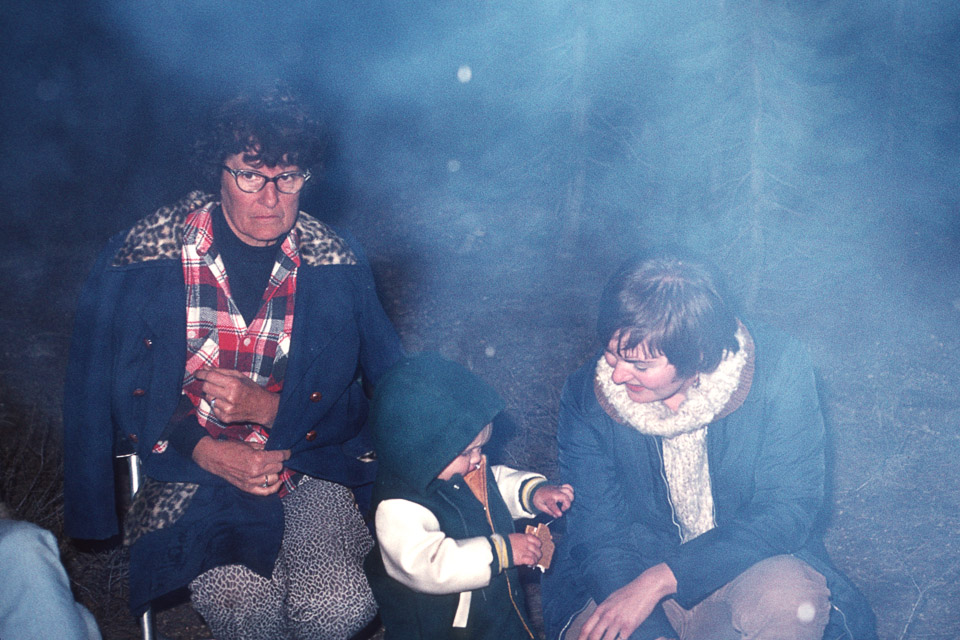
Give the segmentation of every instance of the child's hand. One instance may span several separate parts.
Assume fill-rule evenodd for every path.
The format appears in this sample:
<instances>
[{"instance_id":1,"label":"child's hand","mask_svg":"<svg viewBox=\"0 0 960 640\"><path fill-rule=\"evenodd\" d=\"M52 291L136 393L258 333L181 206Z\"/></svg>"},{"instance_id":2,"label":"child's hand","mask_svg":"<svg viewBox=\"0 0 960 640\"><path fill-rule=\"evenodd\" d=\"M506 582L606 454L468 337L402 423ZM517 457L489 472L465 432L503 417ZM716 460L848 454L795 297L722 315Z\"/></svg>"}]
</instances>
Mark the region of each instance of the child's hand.
<instances>
[{"instance_id":1,"label":"child's hand","mask_svg":"<svg viewBox=\"0 0 960 640\"><path fill-rule=\"evenodd\" d=\"M532 498L533 505L542 512L546 513L556 518L560 517L565 511L569 509L574 499L574 491L572 486L568 484L560 485L555 485L545 484L536 489Z\"/></svg>"},{"instance_id":2,"label":"child's hand","mask_svg":"<svg viewBox=\"0 0 960 640\"><path fill-rule=\"evenodd\" d=\"M512 533L508 535L513 555L513 563L516 567L520 565L533 566L541 559L541 541L534 534L518 533Z\"/></svg>"}]
</instances>

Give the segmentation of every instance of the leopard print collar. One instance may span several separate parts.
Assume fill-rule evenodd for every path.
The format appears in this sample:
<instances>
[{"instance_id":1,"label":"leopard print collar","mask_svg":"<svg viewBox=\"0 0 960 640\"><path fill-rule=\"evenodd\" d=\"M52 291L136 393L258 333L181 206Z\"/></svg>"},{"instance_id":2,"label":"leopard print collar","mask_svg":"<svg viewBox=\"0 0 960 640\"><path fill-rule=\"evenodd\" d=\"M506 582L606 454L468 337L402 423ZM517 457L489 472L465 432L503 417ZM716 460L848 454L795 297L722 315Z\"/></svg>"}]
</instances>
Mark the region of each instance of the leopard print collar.
<instances>
[{"instance_id":1,"label":"leopard print collar","mask_svg":"<svg viewBox=\"0 0 960 640\"><path fill-rule=\"evenodd\" d=\"M180 261L185 219L188 214L202 207L212 207L216 204L214 196L200 191L193 191L173 205L161 207L135 224L128 233L123 244L113 257L112 265L117 267L157 260L173 260ZM307 266L350 265L357 263L357 258L345 241L328 226L301 210L295 228L299 236L299 250L302 264Z\"/></svg>"}]
</instances>

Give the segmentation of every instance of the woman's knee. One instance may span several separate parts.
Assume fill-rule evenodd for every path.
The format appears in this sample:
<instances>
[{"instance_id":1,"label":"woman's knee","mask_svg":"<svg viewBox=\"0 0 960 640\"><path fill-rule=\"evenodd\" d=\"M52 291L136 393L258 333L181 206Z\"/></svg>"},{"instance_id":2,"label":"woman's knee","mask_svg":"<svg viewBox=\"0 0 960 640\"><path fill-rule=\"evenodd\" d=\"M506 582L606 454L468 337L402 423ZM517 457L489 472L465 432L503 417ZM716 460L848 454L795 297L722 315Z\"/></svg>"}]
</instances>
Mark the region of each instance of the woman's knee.
<instances>
[{"instance_id":1,"label":"woman's knee","mask_svg":"<svg viewBox=\"0 0 960 640\"><path fill-rule=\"evenodd\" d=\"M376 605L362 567L363 558L372 546L372 539L357 509L350 489L330 482L313 479L302 484L296 492L285 498L285 529L282 557L287 576L287 603L289 619L295 637L329 640L351 637L369 623L376 613Z\"/></svg>"},{"instance_id":2,"label":"woman's knee","mask_svg":"<svg viewBox=\"0 0 960 640\"><path fill-rule=\"evenodd\" d=\"M284 608L284 594L277 581L265 579L244 566L238 565L228 565L209 570L190 582L191 600L194 609L204 618L217 640L239 640L256 639L269 640L286 637L287 629Z\"/></svg>"},{"instance_id":3,"label":"woman's knee","mask_svg":"<svg viewBox=\"0 0 960 640\"><path fill-rule=\"evenodd\" d=\"M289 623L293 637L314 640L345 640L352 637L367 626L376 615L377 609L375 602L365 583L342 591L333 597L328 594L302 594L298 597L292 593L288 604Z\"/></svg>"},{"instance_id":4,"label":"woman's knee","mask_svg":"<svg viewBox=\"0 0 960 640\"><path fill-rule=\"evenodd\" d=\"M766 559L753 566L726 587L725 596L731 607L734 626L742 633L744 638L812 638L820 639L829 618L830 604L825 578L806 563L792 556L782 555Z\"/></svg>"},{"instance_id":5,"label":"woman's knee","mask_svg":"<svg viewBox=\"0 0 960 640\"><path fill-rule=\"evenodd\" d=\"M351 637L375 617L377 607L367 580L360 564L341 551L340 556L332 554L322 558L320 562L305 562L310 558L297 558L290 570L290 578L288 583L287 606L292 628L301 632L296 637L330 639Z\"/></svg>"}]
</instances>

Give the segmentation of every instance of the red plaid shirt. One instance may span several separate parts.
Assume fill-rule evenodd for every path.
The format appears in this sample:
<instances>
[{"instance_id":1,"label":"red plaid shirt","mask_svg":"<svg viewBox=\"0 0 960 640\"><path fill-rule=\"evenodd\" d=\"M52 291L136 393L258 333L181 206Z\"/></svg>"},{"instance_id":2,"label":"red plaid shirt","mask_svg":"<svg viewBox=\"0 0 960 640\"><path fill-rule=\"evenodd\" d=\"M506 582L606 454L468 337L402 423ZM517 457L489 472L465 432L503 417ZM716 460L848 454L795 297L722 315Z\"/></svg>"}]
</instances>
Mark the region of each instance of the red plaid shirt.
<instances>
[{"instance_id":1,"label":"red plaid shirt","mask_svg":"<svg viewBox=\"0 0 960 640\"><path fill-rule=\"evenodd\" d=\"M203 367L215 367L240 371L269 391L279 393L282 388L293 324L297 269L300 263L298 233L294 228L283 241L263 296L263 304L248 327L230 293L229 283L222 259L217 252L212 233L211 209L218 203L211 203L186 216L183 239L182 262L186 286L187 352L183 390L194 406L199 424L214 437L266 444L270 429L254 423L223 423L216 418L201 390L202 383L194 374ZM284 495L295 488L292 471L285 468L280 477L284 482L279 495Z\"/></svg>"}]
</instances>

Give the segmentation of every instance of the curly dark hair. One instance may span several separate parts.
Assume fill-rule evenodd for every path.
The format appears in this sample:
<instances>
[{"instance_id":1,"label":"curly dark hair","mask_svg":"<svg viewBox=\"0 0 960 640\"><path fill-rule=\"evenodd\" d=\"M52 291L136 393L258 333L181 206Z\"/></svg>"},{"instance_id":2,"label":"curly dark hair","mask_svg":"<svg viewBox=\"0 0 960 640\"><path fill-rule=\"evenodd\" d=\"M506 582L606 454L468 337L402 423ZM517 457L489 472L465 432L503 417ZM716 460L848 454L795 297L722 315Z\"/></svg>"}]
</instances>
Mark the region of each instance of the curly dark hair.
<instances>
[{"instance_id":1,"label":"curly dark hair","mask_svg":"<svg viewBox=\"0 0 960 640\"><path fill-rule=\"evenodd\" d=\"M230 155L242 153L245 162L274 168L279 165L292 165L315 172L319 170L324 146L319 122L311 117L301 102L284 82L277 81L265 89L247 91L224 103L212 111L207 125L194 146L194 163L205 188L218 193L223 162Z\"/></svg>"}]
</instances>

